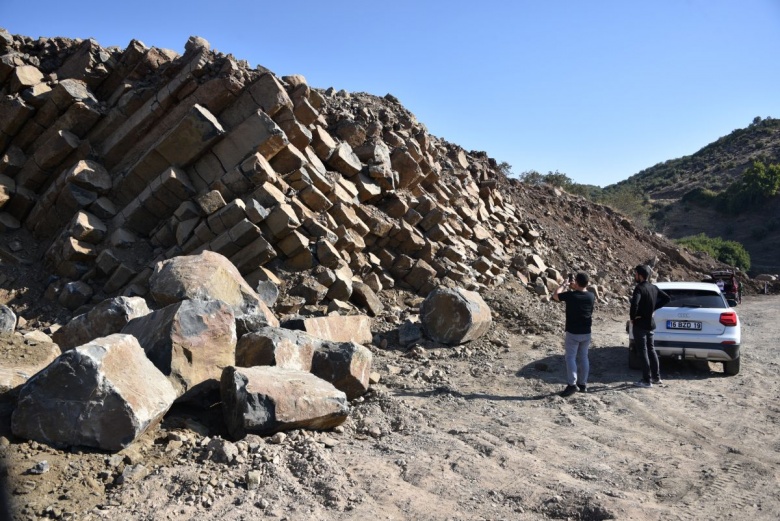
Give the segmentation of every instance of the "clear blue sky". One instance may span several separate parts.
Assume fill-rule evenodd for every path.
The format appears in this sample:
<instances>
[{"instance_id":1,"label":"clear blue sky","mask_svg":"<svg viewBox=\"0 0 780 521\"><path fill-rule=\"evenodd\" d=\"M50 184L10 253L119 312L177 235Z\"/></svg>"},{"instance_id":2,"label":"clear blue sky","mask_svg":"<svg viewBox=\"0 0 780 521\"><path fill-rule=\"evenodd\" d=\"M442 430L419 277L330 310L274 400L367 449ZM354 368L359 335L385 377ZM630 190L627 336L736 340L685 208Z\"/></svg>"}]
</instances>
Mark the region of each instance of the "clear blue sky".
<instances>
[{"instance_id":1,"label":"clear blue sky","mask_svg":"<svg viewBox=\"0 0 780 521\"><path fill-rule=\"evenodd\" d=\"M166 0L120 2L84 0L77 2L0 0L0 26L15 34L96 39L100 45L126 47L132 38L181 53L190 34L207 38L213 49L270 69L278 75L303 74L311 86L395 95L433 134L470 150L483 150L496 159L510 163L516 174L529 170L563 172L577 182L602 186L615 183L659 162L688 155L737 128L746 128L755 116L780 118L780 0L591 0L372 1L368 0L215 2Z\"/></svg>"}]
</instances>

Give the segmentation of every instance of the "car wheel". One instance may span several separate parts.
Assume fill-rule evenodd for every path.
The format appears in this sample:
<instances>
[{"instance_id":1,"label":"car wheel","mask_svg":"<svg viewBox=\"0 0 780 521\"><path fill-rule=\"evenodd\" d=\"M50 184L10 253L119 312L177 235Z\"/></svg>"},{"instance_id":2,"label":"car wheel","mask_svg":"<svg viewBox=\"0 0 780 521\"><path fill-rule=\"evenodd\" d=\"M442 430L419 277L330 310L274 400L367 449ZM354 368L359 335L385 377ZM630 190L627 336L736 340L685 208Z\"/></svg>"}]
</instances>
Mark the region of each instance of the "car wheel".
<instances>
[{"instance_id":1,"label":"car wheel","mask_svg":"<svg viewBox=\"0 0 780 521\"><path fill-rule=\"evenodd\" d=\"M630 369L642 369L642 365L633 340L629 342L628 359L628 364Z\"/></svg>"},{"instance_id":2,"label":"car wheel","mask_svg":"<svg viewBox=\"0 0 780 521\"><path fill-rule=\"evenodd\" d=\"M723 362L724 372L727 375L733 376L738 374L740 370L740 365L741 357L729 362Z\"/></svg>"}]
</instances>

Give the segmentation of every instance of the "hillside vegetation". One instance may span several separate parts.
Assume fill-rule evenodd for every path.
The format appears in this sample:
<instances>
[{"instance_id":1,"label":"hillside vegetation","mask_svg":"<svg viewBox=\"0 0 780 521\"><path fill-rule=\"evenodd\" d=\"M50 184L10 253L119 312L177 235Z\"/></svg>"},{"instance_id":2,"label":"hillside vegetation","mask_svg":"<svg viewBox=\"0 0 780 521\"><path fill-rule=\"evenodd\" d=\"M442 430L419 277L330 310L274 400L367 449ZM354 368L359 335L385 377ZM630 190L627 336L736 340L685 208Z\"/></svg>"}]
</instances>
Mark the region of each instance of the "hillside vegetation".
<instances>
[{"instance_id":1,"label":"hillside vegetation","mask_svg":"<svg viewBox=\"0 0 780 521\"><path fill-rule=\"evenodd\" d=\"M780 119L768 117L764 119L757 117L747 128L735 130L691 155L669 160L643 170L623 181L604 188L604 192L608 194L627 189L635 190L648 196L652 199L668 199L677 200L687 193L698 188L719 192L726 189L757 161L767 164L780 163Z\"/></svg>"}]
</instances>

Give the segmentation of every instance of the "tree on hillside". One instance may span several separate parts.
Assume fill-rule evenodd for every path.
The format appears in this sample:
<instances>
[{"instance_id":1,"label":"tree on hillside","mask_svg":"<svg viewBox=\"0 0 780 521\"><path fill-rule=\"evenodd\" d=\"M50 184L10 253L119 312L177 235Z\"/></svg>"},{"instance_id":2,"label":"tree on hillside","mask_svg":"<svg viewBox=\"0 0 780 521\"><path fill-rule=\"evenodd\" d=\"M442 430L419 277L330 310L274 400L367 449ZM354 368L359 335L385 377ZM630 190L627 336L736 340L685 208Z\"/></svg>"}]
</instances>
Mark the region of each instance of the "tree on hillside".
<instances>
[{"instance_id":1,"label":"tree on hillside","mask_svg":"<svg viewBox=\"0 0 780 521\"><path fill-rule=\"evenodd\" d=\"M739 180L733 183L726 191L721 194L721 207L732 213L738 213L761 203L767 199L776 196L780 191L780 164L769 164L768 166L761 161L754 161L751 167L745 170Z\"/></svg>"},{"instance_id":2,"label":"tree on hillside","mask_svg":"<svg viewBox=\"0 0 780 521\"><path fill-rule=\"evenodd\" d=\"M534 185L540 185L544 183L544 176L535 170L529 170L521 173L519 177L520 181L527 184Z\"/></svg>"},{"instance_id":3,"label":"tree on hillside","mask_svg":"<svg viewBox=\"0 0 780 521\"><path fill-rule=\"evenodd\" d=\"M512 177L514 174L512 170L512 166L507 162L506 161L502 161L497 165L497 169L508 178Z\"/></svg>"}]
</instances>

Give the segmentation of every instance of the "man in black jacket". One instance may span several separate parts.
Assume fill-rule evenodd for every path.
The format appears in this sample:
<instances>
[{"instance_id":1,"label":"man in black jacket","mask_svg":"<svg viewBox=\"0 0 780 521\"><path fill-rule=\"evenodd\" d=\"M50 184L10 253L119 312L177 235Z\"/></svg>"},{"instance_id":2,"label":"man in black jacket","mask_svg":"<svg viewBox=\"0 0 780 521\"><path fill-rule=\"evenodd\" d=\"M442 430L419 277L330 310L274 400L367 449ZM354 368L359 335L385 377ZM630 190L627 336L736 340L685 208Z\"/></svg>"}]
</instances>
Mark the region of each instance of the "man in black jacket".
<instances>
[{"instance_id":1,"label":"man in black jacket","mask_svg":"<svg viewBox=\"0 0 780 521\"><path fill-rule=\"evenodd\" d=\"M654 384L661 384L659 361L654 346L654 335L655 323L653 317L654 311L669 302L670 298L667 294L648 282L651 272L649 266L640 265L635 268L634 275L637 284L633 292L630 304L630 318L633 328L633 333L636 349L642 363L643 373L642 379L634 384L638 387L649 388Z\"/></svg>"}]
</instances>

